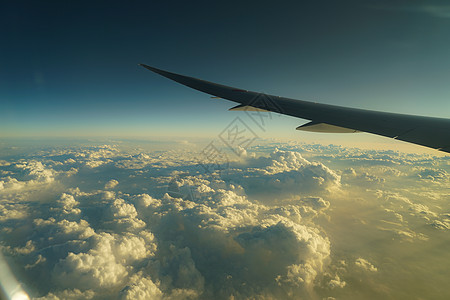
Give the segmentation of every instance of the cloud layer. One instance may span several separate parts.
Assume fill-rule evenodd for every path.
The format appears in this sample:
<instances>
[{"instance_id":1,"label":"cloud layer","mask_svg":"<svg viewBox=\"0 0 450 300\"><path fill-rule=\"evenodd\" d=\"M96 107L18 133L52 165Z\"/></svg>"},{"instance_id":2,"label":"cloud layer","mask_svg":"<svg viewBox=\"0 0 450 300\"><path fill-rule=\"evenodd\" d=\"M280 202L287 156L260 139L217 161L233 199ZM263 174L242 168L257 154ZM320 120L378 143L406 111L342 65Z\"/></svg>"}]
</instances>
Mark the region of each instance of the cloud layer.
<instances>
[{"instance_id":1,"label":"cloud layer","mask_svg":"<svg viewBox=\"0 0 450 300\"><path fill-rule=\"evenodd\" d=\"M140 151L137 147L101 146L69 147L38 151L32 155L2 161L0 183L0 246L5 254L14 258L32 295L42 299L106 298L111 299L245 299L249 298L276 299L318 298L353 295L362 285L355 279L362 276L366 283L363 294L369 296L378 288L373 282L388 288L390 283L377 278L378 274L389 277L390 265L380 253L384 247L401 247L408 244L419 247L450 228L450 211L445 204L448 198L449 160L445 157L440 158L391 152L364 151L331 146L287 144L276 143L260 145L231 160L226 171L219 175L202 172L195 151ZM371 238L397 242L370 247Z\"/></svg>"}]
</instances>

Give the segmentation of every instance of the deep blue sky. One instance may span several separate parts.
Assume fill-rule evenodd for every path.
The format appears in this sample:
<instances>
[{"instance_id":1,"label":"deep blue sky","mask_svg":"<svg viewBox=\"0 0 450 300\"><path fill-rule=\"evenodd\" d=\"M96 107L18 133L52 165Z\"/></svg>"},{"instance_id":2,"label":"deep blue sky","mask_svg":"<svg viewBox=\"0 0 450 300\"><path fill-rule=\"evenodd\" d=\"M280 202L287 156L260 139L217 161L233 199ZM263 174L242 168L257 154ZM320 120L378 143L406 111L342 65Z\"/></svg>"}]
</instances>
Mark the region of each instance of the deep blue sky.
<instances>
[{"instance_id":1,"label":"deep blue sky","mask_svg":"<svg viewBox=\"0 0 450 300\"><path fill-rule=\"evenodd\" d=\"M211 100L208 96L178 85L137 66L141 63L208 80L253 90L301 99L379 110L444 117L450 117L450 6L441 1L248 1L244 2L178 1L11 1L0 9L0 136L51 136L72 135L105 136L191 136L216 134L239 113L226 111L232 104L225 101ZM303 121L286 118L272 125L274 130L298 134L293 129Z\"/></svg>"}]
</instances>

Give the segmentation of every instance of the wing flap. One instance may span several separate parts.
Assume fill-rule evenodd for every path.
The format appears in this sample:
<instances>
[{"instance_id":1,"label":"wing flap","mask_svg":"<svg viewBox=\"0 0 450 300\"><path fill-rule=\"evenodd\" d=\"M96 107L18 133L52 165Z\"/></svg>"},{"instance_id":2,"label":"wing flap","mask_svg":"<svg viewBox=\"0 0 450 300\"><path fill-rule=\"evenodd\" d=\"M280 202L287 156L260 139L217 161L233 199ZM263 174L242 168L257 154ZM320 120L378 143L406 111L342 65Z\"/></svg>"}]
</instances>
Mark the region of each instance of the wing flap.
<instances>
[{"instance_id":1,"label":"wing flap","mask_svg":"<svg viewBox=\"0 0 450 300\"><path fill-rule=\"evenodd\" d=\"M246 105L238 105L229 109L229 111L254 111L265 112L269 112L269 110L264 109L252 106Z\"/></svg>"},{"instance_id":2,"label":"wing flap","mask_svg":"<svg viewBox=\"0 0 450 300\"><path fill-rule=\"evenodd\" d=\"M299 130L311 132L330 133L355 133L360 131L352 129L342 127L319 122L310 122L297 127L296 129Z\"/></svg>"}]
</instances>

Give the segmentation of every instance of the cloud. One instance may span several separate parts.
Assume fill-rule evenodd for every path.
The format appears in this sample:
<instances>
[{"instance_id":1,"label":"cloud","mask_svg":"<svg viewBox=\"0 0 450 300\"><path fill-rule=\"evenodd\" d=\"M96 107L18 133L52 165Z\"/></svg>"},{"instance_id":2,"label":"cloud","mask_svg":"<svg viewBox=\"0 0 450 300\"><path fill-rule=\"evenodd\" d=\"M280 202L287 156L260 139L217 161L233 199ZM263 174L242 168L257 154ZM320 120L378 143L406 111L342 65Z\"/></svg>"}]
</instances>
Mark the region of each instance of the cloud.
<instances>
[{"instance_id":1,"label":"cloud","mask_svg":"<svg viewBox=\"0 0 450 300\"><path fill-rule=\"evenodd\" d=\"M62 299L67 300L88 299L93 299L95 296L95 292L91 290L81 291L78 289L68 289L58 292L52 292L47 295L43 297L34 298L32 299L41 300L58 300Z\"/></svg>"},{"instance_id":2,"label":"cloud","mask_svg":"<svg viewBox=\"0 0 450 300\"><path fill-rule=\"evenodd\" d=\"M61 213L68 215L72 214L74 215L78 215L82 212L81 211L80 209L75 207L79 204L79 202L75 200L74 196L69 194L63 193L61 197L57 201L56 203L61 207L53 208L52 209L52 210L57 211L61 211Z\"/></svg>"},{"instance_id":3,"label":"cloud","mask_svg":"<svg viewBox=\"0 0 450 300\"><path fill-rule=\"evenodd\" d=\"M28 161L23 161L15 163L8 165L10 171L6 173L12 175L1 178L0 183L0 192L18 192L23 189L33 189L45 186L50 184L54 182L56 172L52 168L45 166L42 162L34 160Z\"/></svg>"},{"instance_id":4,"label":"cloud","mask_svg":"<svg viewBox=\"0 0 450 300\"><path fill-rule=\"evenodd\" d=\"M377 272L378 270L378 269L365 259L361 258L357 258L355 262L355 265L365 270L372 272Z\"/></svg>"},{"instance_id":5,"label":"cloud","mask_svg":"<svg viewBox=\"0 0 450 300\"><path fill-rule=\"evenodd\" d=\"M16 168L21 169L28 172L28 175L33 178L34 178L34 182L39 183L48 183L53 182L54 178L54 171L51 169L46 168L40 161L39 161L32 160L24 163L17 163L15 166Z\"/></svg>"},{"instance_id":6,"label":"cloud","mask_svg":"<svg viewBox=\"0 0 450 300\"><path fill-rule=\"evenodd\" d=\"M44 263L48 260L40 254L38 254L36 261L31 264L29 264L25 265L25 269L31 269L37 266L42 263ZM35 250L34 248L33 251Z\"/></svg>"},{"instance_id":7,"label":"cloud","mask_svg":"<svg viewBox=\"0 0 450 300\"><path fill-rule=\"evenodd\" d=\"M130 269L128 265L135 261L143 259L153 255L152 248L148 246L145 240L141 237L129 235L125 236L117 236L106 233L100 233L91 237L88 241L89 245L89 251L85 252L77 253L70 252L67 257L59 261L55 266L52 272L52 280L61 287L66 288L77 288L81 290L92 289L105 289L114 287L125 282Z\"/></svg>"},{"instance_id":8,"label":"cloud","mask_svg":"<svg viewBox=\"0 0 450 300\"><path fill-rule=\"evenodd\" d=\"M154 231L164 257L173 262L163 268L164 274L171 274L171 278L177 278L174 283L176 288L185 288L195 286L198 293L211 293L219 295L232 295L249 298L256 290L265 295L283 295L283 288L299 291L309 289L317 275L321 273L328 263L330 251L329 239L320 235L314 228L294 223L302 219L299 210L293 205L286 209L279 207L275 209L264 205L251 203L245 196L241 196L232 191L219 188L214 189L214 184L201 183L195 190L195 198L191 200L178 200L167 195L160 205L154 207L156 216L160 216L159 224ZM326 209L329 204L319 198L312 198L305 201L311 209ZM178 277L180 267L189 273L189 280ZM182 184L194 184L195 179L185 178ZM227 257L229 262L216 260L220 257ZM172 255L182 256L175 260ZM165 246L164 238L169 244ZM182 257L184 262L178 261ZM170 241L181 241L176 243Z\"/></svg>"},{"instance_id":9,"label":"cloud","mask_svg":"<svg viewBox=\"0 0 450 300\"><path fill-rule=\"evenodd\" d=\"M437 229L444 230L449 230L450 228L450 221L446 220L444 221L438 220L434 220L429 224L433 227Z\"/></svg>"},{"instance_id":10,"label":"cloud","mask_svg":"<svg viewBox=\"0 0 450 300\"><path fill-rule=\"evenodd\" d=\"M13 203L0 203L0 222L4 222L10 220L25 219L28 215L28 210L26 205Z\"/></svg>"},{"instance_id":11,"label":"cloud","mask_svg":"<svg viewBox=\"0 0 450 300\"><path fill-rule=\"evenodd\" d=\"M228 171L217 177L199 169L197 153L190 151L142 151L138 147L100 146L71 147L46 150L30 156L13 158L0 165L0 237L3 250L25 268L29 280L37 288L35 295L50 299L102 298L107 299L244 299L248 298L279 299L351 297L355 287L355 269L374 274L383 263L373 252L389 250L390 260L401 261L396 247L419 247L424 240L430 242L450 226L449 209L444 200L448 197L448 160L424 155L408 155L395 152L359 150L333 146L272 143L245 150L247 154L230 162ZM387 278L370 278L394 291ZM391 275L405 274L401 265L395 266ZM369 284L363 281L358 283L364 297ZM356 257L353 267L340 264L344 260L351 261ZM372 257L370 262L362 257Z\"/></svg>"},{"instance_id":12,"label":"cloud","mask_svg":"<svg viewBox=\"0 0 450 300\"><path fill-rule=\"evenodd\" d=\"M138 272L140 273L135 274L130 278L129 282L125 288L120 291L120 298L124 300L144 299L153 300L158 300L163 299L163 292L159 289L158 284L156 284L148 277L143 276L142 272Z\"/></svg>"},{"instance_id":13,"label":"cloud","mask_svg":"<svg viewBox=\"0 0 450 300\"><path fill-rule=\"evenodd\" d=\"M394 214L398 220L405 224L405 214L424 220L425 222L433 228L442 230L447 229L447 225L450 221L446 218L446 214L440 214L430 208L429 206L422 203L413 202L408 198L401 195L397 193L391 193L380 191L377 192L377 197L386 201L391 208L392 206L396 210L390 209L385 209L385 210ZM407 228L403 228L405 229L396 232L406 236L407 235L412 234L416 236L414 232ZM419 233L418 237L422 238L425 236L420 234ZM438 206L435 206L436 209L442 209ZM421 196L423 194L418 194Z\"/></svg>"},{"instance_id":14,"label":"cloud","mask_svg":"<svg viewBox=\"0 0 450 300\"><path fill-rule=\"evenodd\" d=\"M126 203L124 199L116 199L107 207L105 217L106 224L111 224L112 228L116 230L126 230L139 229L145 227L146 223L138 218L138 214L134 205L130 203Z\"/></svg>"},{"instance_id":15,"label":"cloud","mask_svg":"<svg viewBox=\"0 0 450 300\"><path fill-rule=\"evenodd\" d=\"M119 183L117 180L111 179L113 180L111 180L106 183L104 188L107 189L112 189L116 187Z\"/></svg>"},{"instance_id":16,"label":"cloud","mask_svg":"<svg viewBox=\"0 0 450 300\"><path fill-rule=\"evenodd\" d=\"M78 221L69 221L65 219L58 221L52 217L46 220L42 219L34 219L33 224L40 230L46 230L48 238L53 241L72 239L85 239L94 235L95 233L86 220L82 219Z\"/></svg>"},{"instance_id":17,"label":"cloud","mask_svg":"<svg viewBox=\"0 0 450 300\"><path fill-rule=\"evenodd\" d=\"M11 246L1 246L0 244L0 249L7 253L14 254L27 255L31 253L36 249L34 244L32 240L28 240L25 245L24 247L16 247L12 248Z\"/></svg>"},{"instance_id":18,"label":"cloud","mask_svg":"<svg viewBox=\"0 0 450 300\"><path fill-rule=\"evenodd\" d=\"M283 221L274 225L263 228L254 227L250 233L245 233L238 236L237 240L251 256L246 259L250 260L250 264L255 263L254 267L260 272L266 273L269 272L276 274L276 280L279 285L286 284L297 286L311 285L316 276L323 270L330 252L329 240L319 235L310 228L296 224L291 221ZM259 265L262 262L266 262L263 266Z\"/></svg>"},{"instance_id":19,"label":"cloud","mask_svg":"<svg viewBox=\"0 0 450 300\"><path fill-rule=\"evenodd\" d=\"M338 288L342 288L346 286L346 282L341 280L339 276L337 275L335 275L335 277L329 281L328 285L331 289Z\"/></svg>"},{"instance_id":20,"label":"cloud","mask_svg":"<svg viewBox=\"0 0 450 300\"><path fill-rule=\"evenodd\" d=\"M155 207L161 206L161 200L157 199L154 198L147 194L141 194L136 196L135 196L133 200L137 206L142 208L146 208L150 206Z\"/></svg>"},{"instance_id":21,"label":"cloud","mask_svg":"<svg viewBox=\"0 0 450 300\"><path fill-rule=\"evenodd\" d=\"M419 178L432 181L448 181L450 180L450 176L445 170L441 169L435 169L425 168L418 173Z\"/></svg>"},{"instance_id":22,"label":"cloud","mask_svg":"<svg viewBox=\"0 0 450 300\"><path fill-rule=\"evenodd\" d=\"M256 196L254 197L261 201L267 200L269 201L280 200L288 196L301 195L324 194L340 188L340 176L320 162L311 162L302 157L300 153L275 149L269 156L249 157L243 162L232 164L228 175L224 176L225 180L237 183L243 187L247 194Z\"/></svg>"},{"instance_id":23,"label":"cloud","mask_svg":"<svg viewBox=\"0 0 450 300\"><path fill-rule=\"evenodd\" d=\"M14 178L12 178L8 176L1 181L0 182L0 190L18 190L24 187L26 185L22 182L21 182Z\"/></svg>"}]
</instances>

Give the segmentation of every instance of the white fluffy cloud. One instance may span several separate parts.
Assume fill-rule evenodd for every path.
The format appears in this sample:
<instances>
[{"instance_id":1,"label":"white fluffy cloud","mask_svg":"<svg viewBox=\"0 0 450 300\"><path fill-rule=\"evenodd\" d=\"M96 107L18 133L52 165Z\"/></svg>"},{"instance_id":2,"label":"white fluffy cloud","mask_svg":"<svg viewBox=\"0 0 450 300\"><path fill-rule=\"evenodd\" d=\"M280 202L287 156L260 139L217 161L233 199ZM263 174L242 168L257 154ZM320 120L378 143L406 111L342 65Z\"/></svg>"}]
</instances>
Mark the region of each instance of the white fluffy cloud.
<instances>
[{"instance_id":1,"label":"white fluffy cloud","mask_svg":"<svg viewBox=\"0 0 450 300\"><path fill-rule=\"evenodd\" d=\"M21 204L7 203L0 203L0 221L4 222L8 220L23 219L28 216L27 206Z\"/></svg>"},{"instance_id":2,"label":"white fluffy cloud","mask_svg":"<svg viewBox=\"0 0 450 300\"><path fill-rule=\"evenodd\" d=\"M297 195L323 195L339 189L340 185L340 175L330 169L320 162L311 162L302 157L300 153L275 149L269 156L253 157L248 157L242 162L231 164L231 168L228 176L224 176L225 179L236 183L242 186L249 195L253 195L259 200L272 202L275 200L280 200Z\"/></svg>"},{"instance_id":3,"label":"white fluffy cloud","mask_svg":"<svg viewBox=\"0 0 450 300\"><path fill-rule=\"evenodd\" d=\"M59 200L57 200L57 204L61 205L60 206L60 207L54 208L52 209L56 211L60 211L64 214L68 214L67 215L71 214L78 215L82 212L81 211L80 209L75 207L79 204L79 202L75 200L74 196L69 194L63 193Z\"/></svg>"},{"instance_id":4,"label":"white fluffy cloud","mask_svg":"<svg viewBox=\"0 0 450 300\"><path fill-rule=\"evenodd\" d=\"M58 300L63 299L68 300L89 299L93 299L95 296L95 292L91 290L81 291L77 289L69 289L57 292L52 292L47 295L43 297L34 298L34 299L41 300Z\"/></svg>"},{"instance_id":5,"label":"white fluffy cloud","mask_svg":"<svg viewBox=\"0 0 450 300\"><path fill-rule=\"evenodd\" d=\"M105 233L92 236L88 241L89 245L89 251L78 253L69 252L67 256L56 264L53 270L53 281L63 288L77 288L81 290L92 289L104 289L117 287L118 285L123 284L130 268L127 266L134 262L154 255L152 247L148 245L144 238L136 236L117 236Z\"/></svg>"},{"instance_id":6,"label":"white fluffy cloud","mask_svg":"<svg viewBox=\"0 0 450 300\"><path fill-rule=\"evenodd\" d=\"M365 270L372 272L377 272L378 270L377 268L368 261L365 259L361 258L357 258L355 262L355 265Z\"/></svg>"},{"instance_id":7,"label":"white fluffy cloud","mask_svg":"<svg viewBox=\"0 0 450 300\"><path fill-rule=\"evenodd\" d=\"M163 292L159 289L158 285L153 282L149 277L143 277L142 272L138 272L140 273L135 274L131 277L129 282L125 288L121 290L120 294L120 298L124 300L132 300L136 299L149 300L158 300L163 299Z\"/></svg>"},{"instance_id":8,"label":"white fluffy cloud","mask_svg":"<svg viewBox=\"0 0 450 300\"><path fill-rule=\"evenodd\" d=\"M111 179L113 180L108 181L105 185L105 189L112 189L116 187L119 183L117 180Z\"/></svg>"},{"instance_id":9,"label":"white fluffy cloud","mask_svg":"<svg viewBox=\"0 0 450 300\"><path fill-rule=\"evenodd\" d=\"M60 240L73 239L84 239L94 235L94 231L86 220L81 219L78 221L69 221L65 219L58 221L55 218L51 217L47 220L41 219L35 219L33 222L35 226L41 230L46 230L48 233L48 239L54 241L60 239Z\"/></svg>"},{"instance_id":10,"label":"white fluffy cloud","mask_svg":"<svg viewBox=\"0 0 450 300\"><path fill-rule=\"evenodd\" d=\"M146 225L144 221L140 220L137 216L138 214L134 205L130 203L126 203L124 199L114 199L108 206L105 211L104 220L106 224L111 224L112 228L118 230L118 229L127 230L139 229L144 227Z\"/></svg>"},{"instance_id":11,"label":"white fluffy cloud","mask_svg":"<svg viewBox=\"0 0 450 300\"><path fill-rule=\"evenodd\" d=\"M9 176L4 177L0 177L0 192L16 192L23 189L28 188L38 188L49 184L54 181L55 172L51 167L45 166L42 162L34 160L30 160L28 161L24 161L16 162L7 166L12 170L7 172L8 175L12 175L18 177L16 178Z\"/></svg>"}]
</instances>

